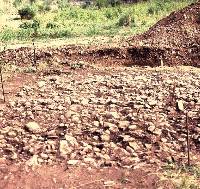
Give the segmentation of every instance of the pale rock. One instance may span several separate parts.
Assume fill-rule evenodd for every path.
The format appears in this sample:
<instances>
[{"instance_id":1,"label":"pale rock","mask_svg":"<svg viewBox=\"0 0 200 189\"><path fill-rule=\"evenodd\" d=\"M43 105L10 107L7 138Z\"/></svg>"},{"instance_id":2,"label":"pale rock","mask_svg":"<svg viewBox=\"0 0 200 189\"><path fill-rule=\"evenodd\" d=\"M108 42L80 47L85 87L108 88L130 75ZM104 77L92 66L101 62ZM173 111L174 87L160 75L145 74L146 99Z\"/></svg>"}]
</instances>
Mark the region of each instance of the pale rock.
<instances>
[{"instance_id":1,"label":"pale rock","mask_svg":"<svg viewBox=\"0 0 200 189\"><path fill-rule=\"evenodd\" d=\"M130 124L130 122L128 121L120 121L118 127L124 129L128 128Z\"/></svg>"},{"instance_id":2,"label":"pale rock","mask_svg":"<svg viewBox=\"0 0 200 189\"><path fill-rule=\"evenodd\" d=\"M182 111L184 111L184 107L183 102L182 100L178 100L177 103L177 110Z\"/></svg>"},{"instance_id":3,"label":"pale rock","mask_svg":"<svg viewBox=\"0 0 200 189\"><path fill-rule=\"evenodd\" d=\"M102 135L101 136L102 141L110 141L110 135L106 134Z\"/></svg>"},{"instance_id":4,"label":"pale rock","mask_svg":"<svg viewBox=\"0 0 200 189\"><path fill-rule=\"evenodd\" d=\"M115 118L113 119L119 119L120 118L120 114L119 116L118 112L113 111L111 112L106 113L106 117L109 119Z\"/></svg>"},{"instance_id":5,"label":"pale rock","mask_svg":"<svg viewBox=\"0 0 200 189\"><path fill-rule=\"evenodd\" d=\"M61 140L60 143L59 150L61 155L67 155L71 153L73 149L71 148L68 142L69 141L63 140Z\"/></svg>"},{"instance_id":6,"label":"pale rock","mask_svg":"<svg viewBox=\"0 0 200 189\"><path fill-rule=\"evenodd\" d=\"M99 121L94 121L93 124L95 127L99 127L100 125Z\"/></svg>"},{"instance_id":7,"label":"pale rock","mask_svg":"<svg viewBox=\"0 0 200 189\"><path fill-rule=\"evenodd\" d=\"M30 122L26 124L25 127L31 132L35 134L40 133L41 132L41 128L37 122Z\"/></svg>"},{"instance_id":8,"label":"pale rock","mask_svg":"<svg viewBox=\"0 0 200 189\"><path fill-rule=\"evenodd\" d=\"M130 125L128 128L131 130L133 130L137 129L137 125Z\"/></svg>"},{"instance_id":9,"label":"pale rock","mask_svg":"<svg viewBox=\"0 0 200 189\"><path fill-rule=\"evenodd\" d=\"M8 136L13 138L17 136L17 133L14 131L10 131L9 133L8 131Z\"/></svg>"},{"instance_id":10,"label":"pale rock","mask_svg":"<svg viewBox=\"0 0 200 189\"><path fill-rule=\"evenodd\" d=\"M38 159L38 155L34 155L25 163L27 164L25 165L32 166L34 167L39 165Z\"/></svg>"},{"instance_id":11,"label":"pale rock","mask_svg":"<svg viewBox=\"0 0 200 189\"><path fill-rule=\"evenodd\" d=\"M49 157L47 154L43 153L41 153L40 156L42 159L47 160Z\"/></svg>"},{"instance_id":12,"label":"pale rock","mask_svg":"<svg viewBox=\"0 0 200 189\"><path fill-rule=\"evenodd\" d=\"M81 161L77 160L68 160L67 163L69 165L76 165Z\"/></svg>"},{"instance_id":13,"label":"pale rock","mask_svg":"<svg viewBox=\"0 0 200 189\"><path fill-rule=\"evenodd\" d=\"M46 84L46 82L44 81L39 81L38 83L38 87L41 88L45 86Z\"/></svg>"},{"instance_id":14,"label":"pale rock","mask_svg":"<svg viewBox=\"0 0 200 189\"><path fill-rule=\"evenodd\" d=\"M116 185L115 181L104 181L104 187L114 187Z\"/></svg>"},{"instance_id":15,"label":"pale rock","mask_svg":"<svg viewBox=\"0 0 200 189\"><path fill-rule=\"evenodd\" d=\"M95 164L95 159L94 158L86 157L88 158L84 158L83 160L86 164L87 163Z\"/></svg>"},{"instance_id":16,"label":"pale rock","mask_svg":"<svg viewBox=\"0 0 200 189\"><path fill-rule=\"evenodd\" d=\"M148 131L152 132L153 134L153 132L156 128L156 126L152 123L148 123L151 125L148 127Z\"/></svg>"},{"instance_id":17,"label":"pale rock","mask_svg":"<svg viewBox=\"0 0 200 189\"><path fill-rule=\"evenodd\" d=\"M135 150L139 150L140 148L140 147L137 143L132 141L133 142L129 142L129 146Z\"/></svg>"}]
</instances>

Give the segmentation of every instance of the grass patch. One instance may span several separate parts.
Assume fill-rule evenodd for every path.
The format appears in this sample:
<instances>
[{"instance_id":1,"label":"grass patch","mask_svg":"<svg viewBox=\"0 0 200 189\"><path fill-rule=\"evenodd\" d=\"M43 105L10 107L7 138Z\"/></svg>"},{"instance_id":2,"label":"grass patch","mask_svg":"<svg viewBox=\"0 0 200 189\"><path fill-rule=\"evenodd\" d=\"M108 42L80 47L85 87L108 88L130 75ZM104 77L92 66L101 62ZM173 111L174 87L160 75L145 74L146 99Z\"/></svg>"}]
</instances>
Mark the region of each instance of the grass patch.
<instances>
[{"instance_id":1,"label":"grass patch","mask_svg":"<svg viewBox=\"0 0 200 189\"><path fill-rule=\"evenodd\" d=\"M166 180L171 181L174 185L176 189L200 189L200 166L189 166L191 167L185 166L179 166L175 164L170 164L164 167L164 173L161 177L161 178L162 181Z\"/></svg>"},{"instance_id":2,"label":"grass patch","mask_svg":"<svg viewBox=\"0 0 200 189\"><path fill-rule=\"evenodd\" d=\"M156 0L152 0L129 5L121 5L113 7L103 7L100 9L90 6L87 8L82 8L82 6L76 6L68 5L56 10L43 12L38 11L35 16L34 19L38 20L40 24L38 31L37 39L44 39L67 38L77 37L98 36L115 36L113 35L126 36L133 35L145 32L154 24L159 20L168 15L173 11L180 9L196 1L192 0L172 1ZM30 32L34 32L32 28L26 27L13 28L9 26L1 30L0 37L0 41L11 41L15 40L26 41L30 41L32 36ZM22 27L25 21L21 20Z\"/></svg>"}]
</instances>

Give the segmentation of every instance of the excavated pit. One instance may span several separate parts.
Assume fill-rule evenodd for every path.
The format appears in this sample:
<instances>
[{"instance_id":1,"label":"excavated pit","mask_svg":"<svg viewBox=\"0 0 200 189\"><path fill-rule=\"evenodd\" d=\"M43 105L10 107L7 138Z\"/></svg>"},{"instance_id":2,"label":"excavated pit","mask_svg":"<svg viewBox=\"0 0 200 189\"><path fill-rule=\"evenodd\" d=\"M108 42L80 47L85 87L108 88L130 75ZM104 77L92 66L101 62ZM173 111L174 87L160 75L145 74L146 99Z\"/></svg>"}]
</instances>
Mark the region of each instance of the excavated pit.
<instances>
[{"instance_id":1,"label":"excavated pit","mask_svg":"<svg viewBox=\"0 0 200 189\"><path fill-rule=\"evenodd\" d=\"M70 61L83 61L93 64L91 63L101 64L106 66L113 65L120 65L131 66L135 65L144 66L149 66L153 67L162 65L167 66L171 66L182 65L200 67L200 27L199 23L200 9L200 1L179 11L171 13L169 16L161 20L153 26L146 32L143 34L132 37L127 40L117 45L117 47L108 46L79 46L71 45L58 48L36 48L36 60L38 64L41 62L50 62L52 61L60 63L66 63ZM7 63L21 65L21 66L31 64L33 61L33 48L24 47L16 49L8 49L0 54L1 61Z\"/></svg>"}]
</instances>

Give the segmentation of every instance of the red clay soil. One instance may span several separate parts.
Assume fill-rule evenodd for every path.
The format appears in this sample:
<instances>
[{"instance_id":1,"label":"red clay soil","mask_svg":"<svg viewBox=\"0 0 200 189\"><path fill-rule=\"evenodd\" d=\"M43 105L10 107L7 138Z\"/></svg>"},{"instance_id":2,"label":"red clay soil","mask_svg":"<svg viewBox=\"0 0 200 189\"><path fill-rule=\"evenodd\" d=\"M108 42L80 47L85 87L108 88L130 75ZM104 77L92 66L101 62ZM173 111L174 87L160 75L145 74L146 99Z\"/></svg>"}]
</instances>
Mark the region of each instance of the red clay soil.
<instances>
[{"instance_id":1,"label":"red clay soil","mask_svg":"<svg viewBox=\"0 0 200 189\"><path fill-rule=\"evenodd\" d=\"M35 189L56 189L60 188L65 189L101 189L105 188L120 189L124 188L131 189L156 189L160 187L164 189L172 189L175 187L167 181L161 181L157 175L158 173L155 168L150 168L148 167L129 170L118 168L108 168L102 169L82 167L67 167L63 165L51 166L45 166L37 167L33 169L28 167L25 165L6 165L1 162L0 169L0 189L14 189L18 188Z\"/></svg>"},{"instance_id":2,"label":"red clay soil","mask_svg":"<svg viewBox=\"0 0 200 189\"><path fill-rule=\"evenodd\" d=\"M153 66L161 64L161 58L165 65L174 65L179 64L183 65L200 66L200 0L198 2L187 7L179 11L171 13L169 16L161 20L153 26L146 32L143 34L129 39L129 43L133 46L128 49L128 51L131 55L133 62L140 65L147 65Z\"/></svg>"}]
</instances>

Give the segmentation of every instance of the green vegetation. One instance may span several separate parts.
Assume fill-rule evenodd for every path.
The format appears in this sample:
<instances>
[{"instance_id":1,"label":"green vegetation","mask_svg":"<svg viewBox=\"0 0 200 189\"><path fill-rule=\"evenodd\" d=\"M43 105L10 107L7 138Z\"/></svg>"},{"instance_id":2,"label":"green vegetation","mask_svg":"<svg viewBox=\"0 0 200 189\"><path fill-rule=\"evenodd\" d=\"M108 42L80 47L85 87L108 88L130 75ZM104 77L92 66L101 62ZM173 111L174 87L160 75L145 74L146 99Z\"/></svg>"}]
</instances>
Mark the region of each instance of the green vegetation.
<instances>
[{"instance_id":1,"label":"green vegetation","mask_svg":"<svg viewBox=\"0 0 200 189\"><path fill-rule=\"evenodd\" d=\"M36 10L31 6L27 6L23 8L18 10L19 16L20 14L21 19L25 19L30 20L34 18L36 14Z\"/></svg>"},{"instance_id":2,"label":"green vegetation","mask_svg":"<svg viewBox=\"0 0 200 189\"><path fill-rule=\"evenodd\" d=\"M16 6L21 6L18 9L22 19L19 28L12 28L12 26L8 26L3 28L0 34L0 40L4 42L15 40L20 40L24 41L31 40L34 29L31 18L37 20L39 24L37 30L37 39L48 39L76 37L99 36L113 36L117 35L122 36L135 35L146 31L159 20L168 15L173 11L180 9L195 1L193 0L185 0L179 1L166 0L168 1L160 0L156 0L146 1L134 4L122 5L118 5L119 1L115 0L109 1L112 4L106 4L107 0L97 0L95 4L102 4L98 6L93 5L83 6L78 6L70 5L64 0L60 0L58 8L54 9L48 4L39 4L33 2L32 5L27 6L27 5L22 6L20 0L15 0ZM29 20L23 20L25 19L31 19Z\"/></svg>"},{"instance_id":3,"label":"green vegetation","mask_svg":"<svg viewBox=\"0 0 200 189\"><path fill-rule=\"evenodd\" d=\"M198 166L189 166L191 167L185 166L179 166L175 164L170 164L165 167L164 168L165 171L164 172L161 177L163 177L160 179L164 181L166 180L170 181L175 185L176 189L200 189L200 167Z\"/></svg>"}]
</instances>

